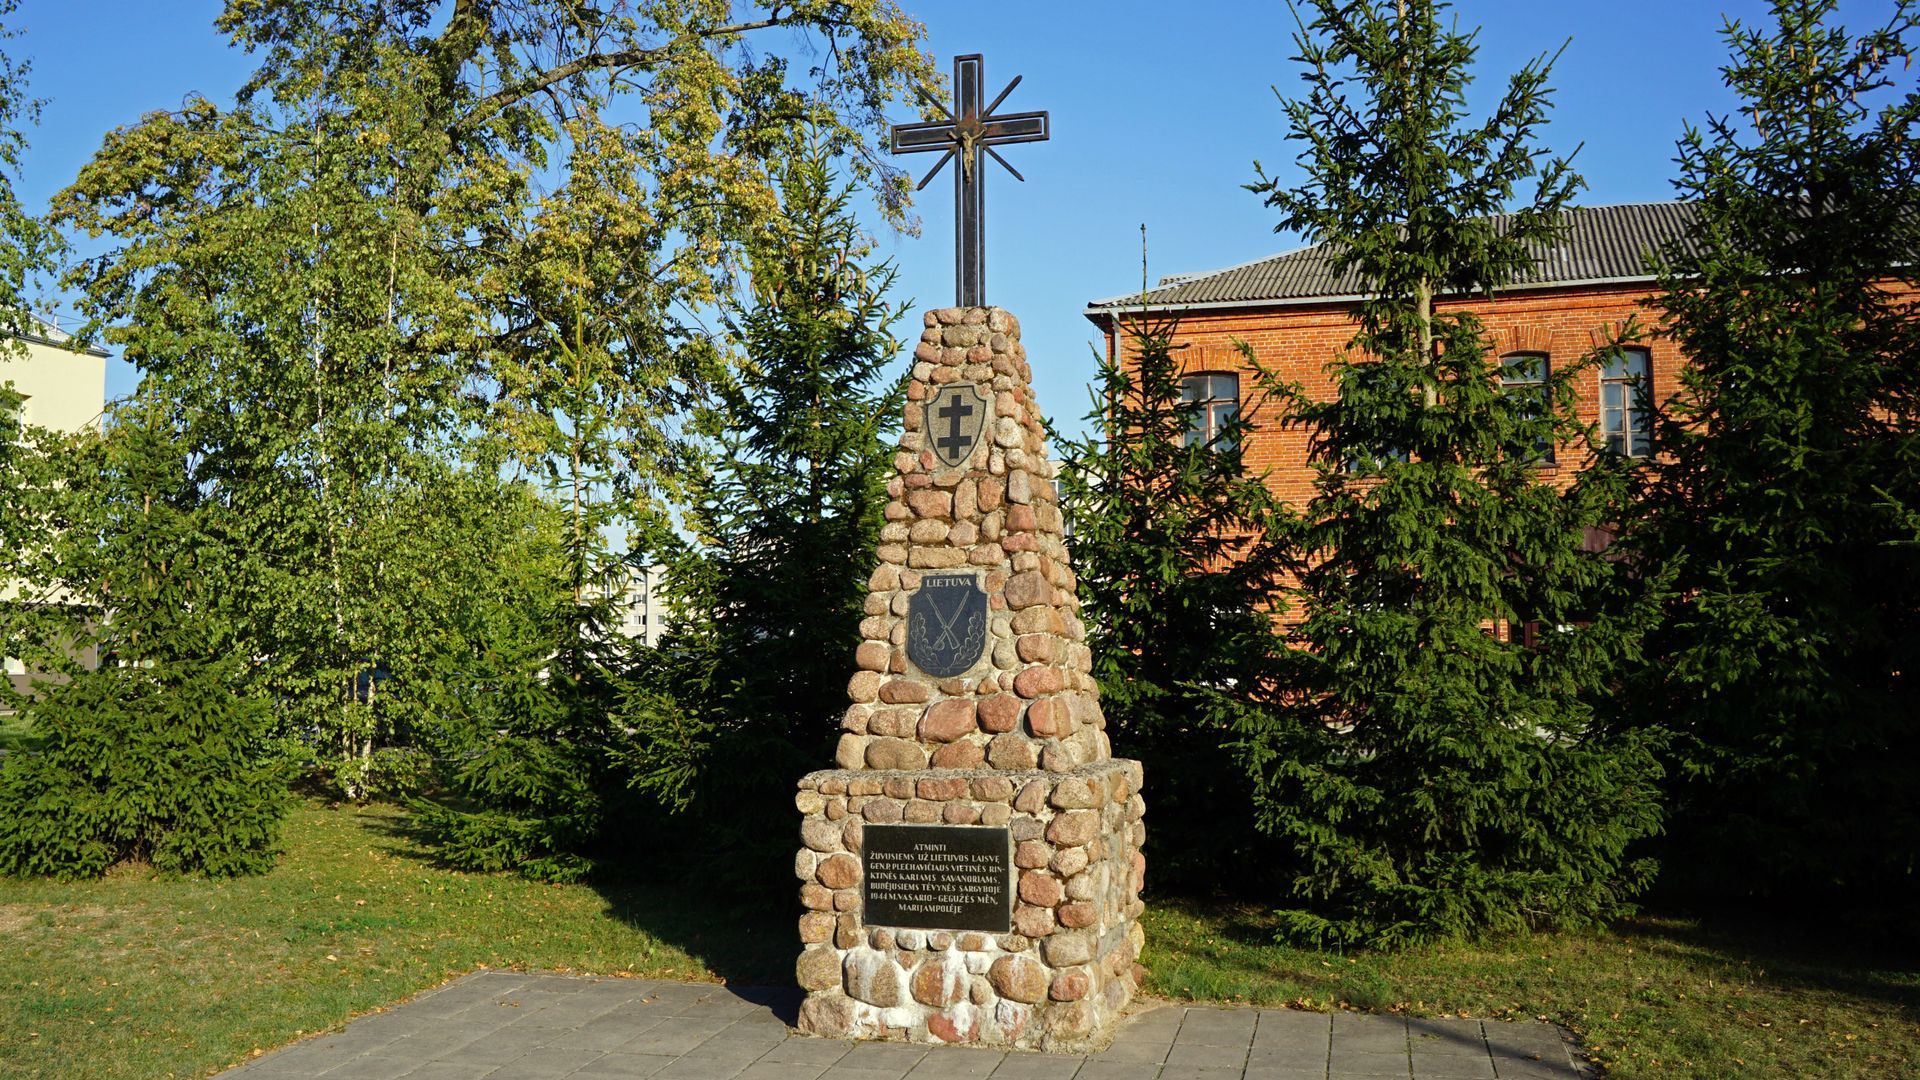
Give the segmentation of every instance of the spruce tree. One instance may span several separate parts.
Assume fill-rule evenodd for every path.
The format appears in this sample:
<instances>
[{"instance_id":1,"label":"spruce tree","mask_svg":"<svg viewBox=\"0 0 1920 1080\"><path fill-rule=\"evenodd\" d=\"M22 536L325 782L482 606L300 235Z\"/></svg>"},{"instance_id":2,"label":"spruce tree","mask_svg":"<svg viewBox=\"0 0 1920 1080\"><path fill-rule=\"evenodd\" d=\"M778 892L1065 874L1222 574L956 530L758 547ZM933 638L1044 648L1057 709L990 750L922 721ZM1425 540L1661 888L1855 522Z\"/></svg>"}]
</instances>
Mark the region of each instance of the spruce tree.
<instances>
[{"instance_id":1,"label":"spruce tree","mask_svg":"<svg viewBox=\"0 0 1920 1080\"><path fill-rule=\"evenodd\" d=\"M1449 25L1439 0L1315 0L1313 21L1297 36L1308 93L1285 104L1307 182L1291 189L1263 173L1253 188L1282 214L1279 225L1327 246L1337 270L1361 282L1354 339L1330 365L1337 396L1294 400L1291 420L1311 431L1318 474L1299 527L1296 641L1305 670L1301 692L1287 707L1245 720L1244 757L1260 782L1261 824L1291 841L1308 865L1296 883L1303 906L1285 913L1292 934L1324 942L1383 944L1539 924L1579 924L1617 913L1648 873L1625 860L1626 845L1656 828L1655 765L1640 737L1612 735L1593 705L1644 632L1645 615L1614 601L1616 565L1586 549L1587 534L1619 512L1621 472L1602 460L1570 491L1538 479L1539 443L1581 449L1588 434L1572 415L1574 364L1556 365L1541 395L1504 395L1486 332L1468 309L1436 306L1438 296L1489 296L1528 267L1531 247L1554 239L1578 178L1535 145L1549 106L1547 59L1518 71L1485 120L1471 120L1464 101L1476 50L1472 35ZM1544 629L1536 646L1495 628L1530 622Z\"/></svg>"},{"instance_id":2,"label":"spruce tree","mask_svg":"<svg viewBox=\"0 0 1920 1080\"><path fill-rule=\"evenodd\" d=\"M1274 383L1247 352L1250 392L1229 419L1216 426L1203 422L1204 403L1184 395L1176 324L1144 312L1127 324L1133 334L1125 362L1100 359L1088 436L1062 442L1062 494L1095 674L1113 743L1144 763L1152 782L1157 847L1171 878L1229 879L1250 890L1273 881L1272 843L1253 828L1252 786L1234 758L1235 716L1244 709L1274 702L1286 685L1287 654L1274 622L1288 547L1284 520L1262 477L1249 473L1242 454Z\"/></svg>"},{"instance_id":3,"label":"spruce tree","mask_svg":"<svg viewBox=\"0 0 1920 1080\"><path fill-rule=\"evenodd\" d=\"M1674 804L1673 884L1745 894L1802 893L1911 910L1920 892L1920 794L1912 778L1920 737L1920 561L1911 511L1920 505L1920 314L1910 281L1920 254L1920 99L1908 75L1920 13L1903 1L1884 28L1854 36L1838 26L1832 0L1776 0L1769 26L1728 25L1727 85L1738 95L1738 111L1688 131L1680 146L1681 190L1695 210L1686 241L1668 252L1660 306L1668 333L1692 360L1653 440L1654 454L1631 540L1645 562L1669 561L1679 576L1639 692L1646 723L1675 733L1669 782Z\"/></svg>"},{"instance_id":4,"label":"spruce tree","mask_svg":"<svg viewBox=\"0 0 1920 1080\"><path fill-rule=\"evenodd\" d=\"M704 827L735 830L726 843L766 844L765 822L783 813L792 776L829 760L849 672L837 663L856 647L892 461L882 433L900 410L900 383L885 374L901 347L890 330L902 310L886 298L895 272L869 260L870 247L849 207L854 188L835 175L832 143L817 128L799 127L786 144L775 148L780 211L745 242L747 280L727 327L741 362L707 419L717 440L688 522L695 540L669 561L669 593L683 621L657 654L633 705L635 783L676 809L699 808Z\"/></svg>"},{"instance_id":5,"label":"spruce tree","mask_svg":"<svg viewBox=\"0 0 1920 1080\"><path fill-rule=\"evenodd\" d=\"M0 872L88 878L126 860L144 861L163 871L224 876L270 869L287 800L286 758L269 736L272 717L269 704L242 693L246 659L237 650L234 628L216 615L223 575L207 533L203 495L174 416L148 396L119 408L105 437L81 440L67 469L56 540L69 639L95 652L97 665L39 689L23 710L41 739L36 752L11 756L0 770Z\"/></svg>"}]
</instances>

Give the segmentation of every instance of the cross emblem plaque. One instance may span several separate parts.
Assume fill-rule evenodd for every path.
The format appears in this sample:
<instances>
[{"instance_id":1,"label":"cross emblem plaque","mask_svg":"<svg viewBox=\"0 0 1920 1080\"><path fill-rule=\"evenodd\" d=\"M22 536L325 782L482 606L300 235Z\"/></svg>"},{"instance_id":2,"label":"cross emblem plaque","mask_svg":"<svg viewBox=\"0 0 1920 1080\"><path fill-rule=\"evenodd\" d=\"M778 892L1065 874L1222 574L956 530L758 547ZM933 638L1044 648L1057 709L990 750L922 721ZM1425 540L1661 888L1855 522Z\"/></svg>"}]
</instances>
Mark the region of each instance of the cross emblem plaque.
<instances>
[{"instance_id":1,"label":"cross emblem plaque","mask_svg":"<svg viewBox=\"0 0 1920 1080\"><path fill-rule=\"evenodd\" d=\"M896 154L943 151L943 155L915 189L924 189L950 160L960 159L955 178L956 273L958 307L984 306L984 181L982 151L1006 168L1019 181L1025 178L994 149L996 145L1049 139L1049 116L1043 111L997 115L993 112L1022 80L1017 76L983 109L984 62L979 53L954 58L954 110L950 110L922 90L920 97L946 119L893 126L891 149Z\"/></svg>"},{"instance_id":2,"label":"cross emblem plaque","mask_svg":"<svg viewBox=\"0 0 1920 1080\"><path fill-rule=\"evenodd\" d=\"M939 462L947 468L957 468L966 463L983 435L988 417L988 401L974 383L951 383L938 388L925 404L924 429L927 433L931 448Z\"/></svg>"}]
</instances>

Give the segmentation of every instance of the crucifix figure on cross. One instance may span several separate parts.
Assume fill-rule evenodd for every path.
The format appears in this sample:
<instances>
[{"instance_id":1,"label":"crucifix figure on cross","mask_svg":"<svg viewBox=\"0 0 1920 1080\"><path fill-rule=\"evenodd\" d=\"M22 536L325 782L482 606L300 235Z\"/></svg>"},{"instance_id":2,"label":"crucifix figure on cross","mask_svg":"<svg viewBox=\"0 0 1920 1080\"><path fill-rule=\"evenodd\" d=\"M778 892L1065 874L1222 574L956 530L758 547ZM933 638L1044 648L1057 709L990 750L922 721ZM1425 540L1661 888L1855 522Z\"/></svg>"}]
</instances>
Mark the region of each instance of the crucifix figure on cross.
<instances>
[{"instance_id":1,"label":"crucifix figure on cross","mask_svg":"<svg viewBox=\"0 0 1920 1080\"><path fill-rule=\"evenodd\" d=\"M1020 181L1025 178L992 148L999 144L1048 140L1050 119L1045 111L995 115L993 111L1022 80L1016 76L989 105L981 107L984 67L982 55L972 54L954 58L955 108L951 111L922 90L921 98L945 116L944 120L892 126L892 152L897 153L944 151L943 156L915 189L924 189L951 159L960 158L955 180L957 305L965 307L984 306L984 171L979 157L983 150Z\"/></svg>"}]
</instances>

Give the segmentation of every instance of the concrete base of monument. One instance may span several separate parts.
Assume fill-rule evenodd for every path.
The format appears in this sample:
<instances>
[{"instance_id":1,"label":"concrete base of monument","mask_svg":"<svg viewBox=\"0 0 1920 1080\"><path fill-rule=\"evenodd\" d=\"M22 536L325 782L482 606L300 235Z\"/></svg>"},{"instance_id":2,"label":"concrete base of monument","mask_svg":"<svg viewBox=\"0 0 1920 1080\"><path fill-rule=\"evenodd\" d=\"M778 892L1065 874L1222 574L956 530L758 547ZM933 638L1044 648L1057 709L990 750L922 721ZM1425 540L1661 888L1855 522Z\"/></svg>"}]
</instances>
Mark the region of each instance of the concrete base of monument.
<instances>
[{"instance_id":1,"label":"concrete base of monument","mask_svg":"<svg viewBox=\"0 0 1920 1080\"><path fill-rule=\"evenodd\" d=\"M811 773L798 782L803 846L795 861L803 905L797 979L807 995L798 1015L801 1031L826 1036L1077 1051L1101 1043L1134 996L1145 971L1140 967L1144 829L1140 763L1112 758L1066 772L973 770L833 770Z\"/></svg>"}]
</instances>

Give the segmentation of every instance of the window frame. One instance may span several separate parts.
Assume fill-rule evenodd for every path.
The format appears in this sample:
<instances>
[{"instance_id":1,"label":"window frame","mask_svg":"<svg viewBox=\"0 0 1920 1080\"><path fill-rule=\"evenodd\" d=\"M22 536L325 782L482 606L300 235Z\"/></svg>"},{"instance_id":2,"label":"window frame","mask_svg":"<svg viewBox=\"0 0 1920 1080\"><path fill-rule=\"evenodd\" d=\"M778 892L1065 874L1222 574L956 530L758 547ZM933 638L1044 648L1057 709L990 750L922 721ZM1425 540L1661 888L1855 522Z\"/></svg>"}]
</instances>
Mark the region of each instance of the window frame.
<instances>
[{"instance_id":1,"label":"window frame","mask_svg":"<svg viewBox=\"0 0 1920 1080\"><path fill-rule=\"evenodd\" d=\"M1618 346L1599 366L1599 410L1600 432L1606 452L1626 458L1637 459L1651 456L1651 436L1653 407L1651 349L1639 346ZM1621 418L1617 434L1608 422L1615 413ZM1619 397L1616 403L1609 403L1610 392L1616 390ZM1632 362L1637 359L1641 368L1638 373L1632 373ZM1614 374L1616 363L1624 374Z\"/></svg>"},{"instance_id":2,"label":"window frame","mask_svg":"<svg viewBox=\"0 0 1920 1080\"><path fill-rule=\"evenodd\" d=\"M1517 391L1533 393L1537 398L1539 415L1545 415L1552 405L1549 399L1552 367L1551 353L1543 350L1521 349L1500 355L1500 384L1503 394ZM1542 467L1557 467L1557 448L1552 437L1548 435L1535 440L1533 464ZM1514 361L1537 361L1537 369L1524 376L1510 375Z\"/></svg>"},{"instance_id":3,"label":"window frame","mask_svg":"<svg viewBox=\"0 0 1920 1080\"><path fill-rule=\"evenodd\" d=\"M1197 437L1204 436L1199 444L1216 453L1238 449L1236 442L1222 441L1222 433L1240 414L1240 378L1238 372L1212 369L1183 372L1180 378L1181 406L1198 406L1194 416L1182 438L1182 447L1195 446ZM1231 397L1217 397L1215 380L1230 380ZM1204 380L1202 396L1192 396L1192 389L1197 380ZM1226 406L1228 411L1220 412L1221 406Z\"/></svg>"}]
</instances>

